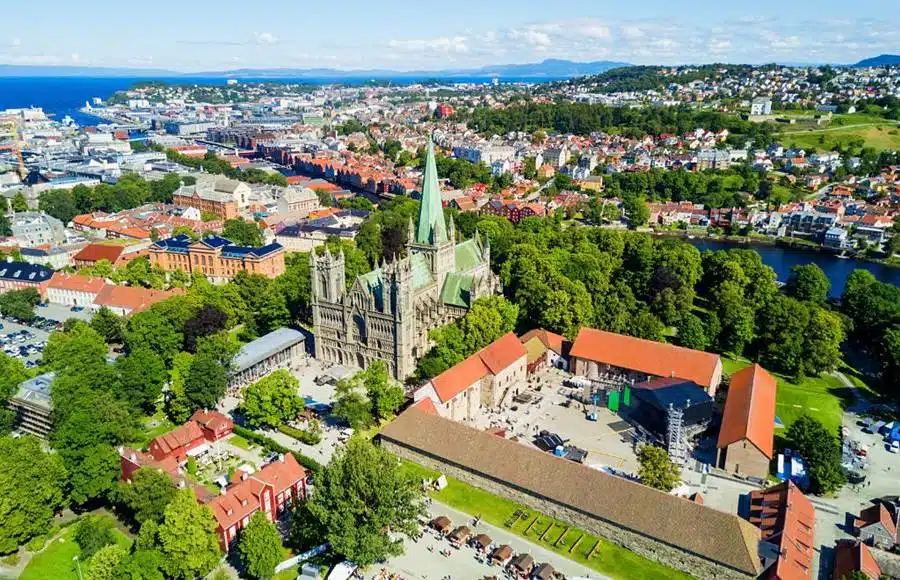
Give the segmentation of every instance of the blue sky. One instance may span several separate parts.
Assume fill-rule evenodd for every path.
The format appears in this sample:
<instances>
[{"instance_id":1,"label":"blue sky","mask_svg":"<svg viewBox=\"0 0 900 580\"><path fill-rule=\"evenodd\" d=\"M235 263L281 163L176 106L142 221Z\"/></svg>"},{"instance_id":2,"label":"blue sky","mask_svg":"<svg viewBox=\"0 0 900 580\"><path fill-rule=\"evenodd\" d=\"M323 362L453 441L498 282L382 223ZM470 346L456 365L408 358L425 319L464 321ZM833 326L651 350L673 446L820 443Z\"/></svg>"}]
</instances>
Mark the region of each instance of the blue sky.
<instances>
[{"instance_id":1,"label":"blue sky","mask_svg":"<svg viewBox=\"0 0 900 580\"><path fill-rule=\"evenodd\" d=\"M245 67L441 69L564 58L575 60L618 60L641 64L672 64L706 62L827 62L846 63L885 52L900 53L900 17L895 0L641 0L633 3L616 0L453 0L437 2L343 0L331 2L302 0L267 2L224 0L217 2L158 0L147 2L48 0L6 2L0 34L0 64L154 67L186 71L218 70Z\"/></svg>"}]
</instances>

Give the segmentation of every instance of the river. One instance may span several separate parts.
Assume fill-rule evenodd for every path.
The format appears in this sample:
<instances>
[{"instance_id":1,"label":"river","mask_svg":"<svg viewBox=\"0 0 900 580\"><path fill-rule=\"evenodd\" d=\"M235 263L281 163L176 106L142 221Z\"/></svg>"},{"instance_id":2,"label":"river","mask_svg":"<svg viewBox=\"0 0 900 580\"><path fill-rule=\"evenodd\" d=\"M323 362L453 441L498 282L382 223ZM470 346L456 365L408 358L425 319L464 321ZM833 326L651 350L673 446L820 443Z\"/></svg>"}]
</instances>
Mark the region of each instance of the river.
<instances>
[{"instance_id":1,"label":"river","mask_svg":"<svg viewBox=\"0 0 900 580\"><path fill-rule=\"evenodd\" d=\"M855 269L865 269L872 273L878 280L900 286L900 268L888 266L884 264L860 261L852 259L843 259L828 253L761 245L748 246L725 242L702 239L688 240L700 250L723 250L741 247L753 249L759 253L764 263L773 268L779 281L786 281L794 265L813 263L819 266L831 280L830 296L841 297L848 278Z\"/></svg>"}]
</instances>

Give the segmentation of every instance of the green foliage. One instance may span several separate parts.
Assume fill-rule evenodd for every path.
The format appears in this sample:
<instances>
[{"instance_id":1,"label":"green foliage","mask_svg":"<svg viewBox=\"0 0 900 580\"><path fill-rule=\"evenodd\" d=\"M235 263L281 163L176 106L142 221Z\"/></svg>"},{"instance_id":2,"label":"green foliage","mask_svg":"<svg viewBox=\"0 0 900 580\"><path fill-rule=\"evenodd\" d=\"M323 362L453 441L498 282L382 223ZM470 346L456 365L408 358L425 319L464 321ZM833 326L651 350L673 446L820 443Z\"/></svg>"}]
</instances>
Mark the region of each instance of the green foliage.
<instances>
[{"instance_id":1,"label":"green foliage","mask_svg":"<svg viewBox=\"0 0 900 580\"><path fill-rule=\"evenodd\" d=\"M125 327L124 319L114 313L108 308L103 306L94 315L90 323L91 327L102 336L107 344L121 343L124 339Z\"/></svg>"},{"instance_id":2,"label":"green foliage","mask_svg":"<svg viewBox=\"0 0 900 580\"><path fill-rule=\"evenodd\" d=\"M97 211L114 212L134 208L149 202L170 202L174 191L181 185L179 175L172 173L157 181L148 182L137 174L125 174L113 185L103 183L93 187L78 185L70 190L49 190L41 193L38 198L38 208L67 224L75 215Z\"/></svg>"},{"instance_id":3,"label":"green foliage","mask_svg":"<svg viewBox=\"0 0 900 580\"><path fill-rule=\"evenodd\" d=\"M841 451L839 442L835 434L830 433L819 421L807 415L801 415L788 429L785 436L792 446L807 462L811 485L811 489L814 493L827 494L837 491L846 481L846 475L841 464Z\"/></svg>"},{"instance_id":4,"label":"green foliage","mask_svg":"<svg viewBox=\"0 0 900 580\"><path fill-rule=\"evenodd\" d=\"M159 526L156 536L163 559L162 569L168 577L180 580L188 580L208 574L217 564L221 553L216 534L216 523L211 510L205 505L198 503L192 489L179 490L164 512L163 521Z\"/></svg>"},{"instance_id":5,"label":"green foliage","mask_svg":"<svg viewBox=\"0 0 900 580\"><path fill-rule=\"evenodd\" d=\"M0 294L0 311L5 316L13 317L23 321L28 322L35 318L34 307L41 301L40 296L36 289L32 288L27 288L19 290L13 290Z\"/></svg>"},{"instance_id":6,"label":"green foliage","mask_svg":"<svg viewBox=\"0 0 900 580\"><path fill-rule=\"evenodd\" d=\"M623 209L628 220L629 224L633 229L647 225L649 214L649 209L645 200L635 195L629 195L623 199Z\"/></svg>"},{"instance_id":7,"label":"green foliage","mask_svg":"<svg viewBox=\"0 0 900 580\"><path fill-rule=\"evenodd\" d=\"M225 394L227 385L227 373L225 368L219 361L214 353L210 352L200 351L192 359L184 384L184 393L191 410L202 408L214 408Z\"/></svg>"},{"instance_id":8,"label":"green foliage","mask_svg":"<svg viewBox=\"0 0 900 580\"><path fill-rule=\"evenodd\" d=\"M174 497L176 492L176 488L172 480L167 474L152 468L145 467L137 470L134 474L130 483L122 482L118 484L114 498L117 504L128 514L138 527L148 521L161 523L166 508Z\"/></svg>"},{"instance_id":9,"label":"green foliage","mask_svg":"<svg viewBox=\"0 0 900 580\"><path fill-rule=\"evenodd\" d=\"M322 544L322 540L326 537L326 532L321 523L311 512L309 506L309 501L299 501L295 507L291 519L291 525L287 544L296 551L302 552Z\"/></svg>"},{"instance_id":10,"label":"green foliage","mask_svg":"<svg viewBox=\"0 0 900 580\"><path fill-rule=\"evenodd\" d=\"M680 480L680 470L670 459L666 450L649 444L643 444L638 450L637 457L640 464L638 475L643 484L665 492L670 492Z\"/></svg>"},{"instance_id":11,"label":"green foliage","mask_svg":"<svg viewBox=\"0 0 900 580\"><path fill-rule=\"evenodd\" d=\"M127 551L121 546L114 543L103 546L97 550L95 554L90 558L88 568L88 577L92 580L114 580L118 575L118 569L123 560L127 557Z\"/></svg>"},{"instance_id":12,"label":"green foliage","mask_svg":"<svg viewBox=\"0 0 900 580\"><path fill-rule=\"evenodd\" d=\"M322 441L322 431L321 426L318 421L312 420L307 429L299 429L283 424L277 426L278 431L303 443L309 445L316 445Z\"/></svg>"},{"instance_id":13,"label":"green foliage","mask_svg":"<svg viewBox=\"0 0 900 580\"><path fill-rule=\"evenodd\" d=\"M155 410L156 406L162 395L162 389L168 378L168 374L164 363L161 357L147 346L140 346L126 355L118 358L115 364L119 379L118 384L119 395L122 400L128 401L146 413L151 415Z\"/></svg>"},{"instance_id":14,"label":"green foliage","mask_svg":"<svg viewBox=\"0 0 900 580\"><path fill-rule=\"evenodd\" d=\"M281 369L248 386L243 392L243 401L239 407L239 411L251 427L277 427L283 423L296 419L305 408L304 399L299 396L299 382L288 370Z\"/></svg>"},{"instance_id":15,"label":"green foliage","mask_svg":"<svg viewBox=\"0 0 900 580\"><path fill-rule=\"evenodd\" d=\"M262 232L258 224L250 222L237 218L224 221L222 233L222 237L229 239L236 245L241 246L254 247L263 246L263 241Z\"/></svg>"},{"instance_id":16,"label":"green foliage","mask_svg":"<svg viewBox=\"0 0 900 580\"><path fill-rule=\"evenodd\" d=\"M381 361L373 361L366 369L349 378L339 381L335 390L336 403L334 409L335 416L342 418L355 429L367 427L378 421L391 418L404 401L404 395L402 387L390 378L386 364Z\"/></svg>"},{"instance_id":17,"label":"green foliage","mask_svg":"<svg viewBox=\"0 0 900 580\"><path fill-rule=\"evenodd\" d=\"M785 292L798 300L818 304L824 303L830 290L831 282L819 266L812 264L793 266L790 275L785 287Z\"/></svg>"},{"instance_id":18,"label":"green foliage","mask_svg":"<svg viewBox=\"0 0 900 580\"><path fill-rule=\"evenodd\" d=\"M62 461L58 455L43 452L40 441L33 437L27 436L16 439L9 437L0 437L0 522L0 554L7 554L15 551L17 547L50 530L54 513L63 507L66 473Z\"/></svg>"},{"instance_id":19,"label":"green foliage","mask_svg":"<svg viewBox=\"0 0 900 580\"><path fill-rule=\"evenodd\" d=\"M244 573L251 578L259 580L267 580L275 574L275 568L282 558L281 535L263 512L258 511L253 516L248 524L241 533L237 548Z\"/></svg>"},{"instance_id":20,"label":"green foliage","mask_svg":"<svg viewBox=\"0 0 900 580\"><path fill-rule=\"evenodd\" d=\"M20 383L28 379L30 374L25 368L21 360L10 357L4 354L0 353L0 436L4 435L10 432L15 418L15 412L7 408L7 402L16 392Z\"/></svg>"},{"instance_id":21,"label":"green foliage","mask_svg":"<svg viewBox=\"0 0 900 580\"><path fill-rule=\"evenodd\" d=\"M285 272L275 279L274 284L277 290L285 298L285 305L288 311L290 319L294 321L299 320L305 322L311 322L311 312L310 308L311 298L311 273L308 253L290 253L285 256Z\"/></svg>"},{"instance_id":22,"label":"green foliage","mask_svg":"<svg viewBox=\"0 0 900 580\"><path fill-rule=\"evenodd\" d=\"M289 453L305 468L314 473L320 472L323 468L316 460L291 450L272 439L252 430L243 427L239 425L234 425L234 433L252 442L261 446L268 452L273 452L286 454Z\"/></svg>"},{"instance_id":23,"label":"green foliage","mask_svg":"<svg viewBox=\"0 0 900 580\"><path fill-rule=\"evenodd\" d=\"M89 515L80 520L76 526L74 534L74 538L81 549L81 555L84 560L88 560L103 547L115 544L116 539L113 530L113 523L108 517Z\"/></svg>"},{"instance_id":24,"label":"green foliage","mask_svg":"<svg viewBox=\"0 0 900 580\"><path fill-rule=\"evenodd\" d=\"M161 553L154 549L138 549L130 554L126 554L120 563L116 570L116 580L165 580L161 570L163 561Z\"/></svg>"},{"instance_id":25,"label":"green foliage","mask_svg":"<svg viewBox=\"0 0 900 580\"><path fill-rule=\"evenodd\" d=\"M17 213L22 212L27 212L29 209L28 203L23 193L21 191L16 193L13 197L11 201L11 207L12 211Z\"/></svg>"},{"instance_id":26,"label":"green foliage","mask_svg":"<svg viewBox=\"0 0 900 580\"><path fill-rule=\"evenodd\" d=\"M400 470L396 458L384 450L360 439L352 439L345 448L338 451L329 464L316 479L316 492L309 501L309 511L321 524L334 551L361 566L367 566L391 556L402 553L402 542L397 535L413 536L419 533L417 518L425 514L424 493L413 477ZM391 534L383 533L389 529Z\"/></svg>"}]
</instances>

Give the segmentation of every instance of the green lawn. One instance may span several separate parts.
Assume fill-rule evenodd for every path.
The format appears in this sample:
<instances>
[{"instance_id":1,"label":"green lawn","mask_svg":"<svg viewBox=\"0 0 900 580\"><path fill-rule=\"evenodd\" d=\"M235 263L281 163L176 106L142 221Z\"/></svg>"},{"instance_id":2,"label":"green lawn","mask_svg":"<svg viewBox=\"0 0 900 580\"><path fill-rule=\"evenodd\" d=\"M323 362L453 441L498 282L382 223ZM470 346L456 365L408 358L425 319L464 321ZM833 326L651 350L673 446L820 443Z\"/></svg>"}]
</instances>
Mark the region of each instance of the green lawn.
<instances>
[{"instance_id":1,"label":"green lawn","mask_svg":"<svg viewBox=\"0 0 900 580\"><path fill-rule=\"evenodd\" d=\"M70 525L40 553L34 556L22 572L19 580L79 580L76 568L76 563L73 558L80 555L80 548L73 539L75 526ZM118 544L126 548L130 547L131 541L117 529L114 528ZM87 577L87 562L81 562L81 571L83 576Z\"/></svg>"},{"instance_id":2,"label":"green lawn","mask_svg":"<svg viewBox=\"0 0 900 580\"><path fill-rule=\"evenodd\" d=\"M540 514L533 510L449 477L447 487L439 492L432 492L431 496L443 503L468 514L481 517L484 521L507 530L547 549L611 577L634 580L686 579L690 576L642 557L626 549L571 527L562 522ZM404 462L404 468L417 477L424 479L435 479L438 473L416 464ZM517 511L526 513L527 517L516 519L508 526Z\"/></svg>"},{"instance_id":3,"label":"green lawn","mask_svg":"<svg viewBox=\"0 0 900 580\"><path fill-rule=\"evenodd\" d=\"M806 150L830 151L835 145L847 146L852 140L863 139L865 147L872 147L878 151L887 150L900 150L900 130L893 124L882 121L879 123L867 126L847 127L838 127L833 125L794 133L789 131L777 136L784 145L794 145Z\"/></svg>"},{"instance_id":4,"label":"green lawn","mask_svg":"<svg viewBox=\"0 0 900 580\"><path fill-rule=\"evenodd\" d=\"M830 430L835 433L841 424L844 406L852 402L852 395L847 387L836 377L826 374L816 377L807 377L798 383L776 373L772 373L777 380L776 414L784 424L786 428L804 413L812 416L820 421ZM749 365L750 361L745 359L722 356L723 368L724 372L729 375Z\"/></svg>"},{"instance_id":5,"label":"green lawn","mask_svg":"<svg viewBox=\"0 0 900 580\"><path fill-rule=\"evenodd\" d=\"M236 447L247 450L251 449L251 443L243 437L235 434L227 440L228 442Z\"/></svg>"},{"instance_id":6,"label":"green lawn","mask_svg":"<svg viewBox=\"0 0 900 580\"><path fill-rule=\"evenodd\" d=\"M144 419L141 432L135 441L131 442L131 445L139 449L145 447L152 439L169 431L177 427L161 413L158 413L153 416Z\"/></svg>"}]
</instances>

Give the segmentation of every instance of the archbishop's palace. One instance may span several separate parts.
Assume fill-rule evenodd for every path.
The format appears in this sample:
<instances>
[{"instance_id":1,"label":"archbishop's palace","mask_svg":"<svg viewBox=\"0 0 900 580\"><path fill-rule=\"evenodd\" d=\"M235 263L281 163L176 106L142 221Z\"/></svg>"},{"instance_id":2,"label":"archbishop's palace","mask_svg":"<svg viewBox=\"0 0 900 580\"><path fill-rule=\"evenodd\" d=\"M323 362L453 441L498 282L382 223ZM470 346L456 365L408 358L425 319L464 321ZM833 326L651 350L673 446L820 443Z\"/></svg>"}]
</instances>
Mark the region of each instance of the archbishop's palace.
<instances>
[{"instance_id":1,"label":"archbishop's palace","mask_svg":"<svg viewBox=\"0 0 900 580\"><path fill-rule=\"evenodd\" d=\"M417 224L410 223L406 257L397 259L357 278L349 291L345 290L345 267L343 253L335 255L326 250L322 257L310 252L312 275L312 302L316 357L325 361L365 368L372 360L383 360L394 378L402 380L413 372L417 361L429 348L428 331L464 316L475 299L498 292L500 282L490 269L490 244L477 233L474 238L457 244L453 219L447 226L444 218L433 148L429 141L421 202Z\"/></svg>"}]
</instances>

